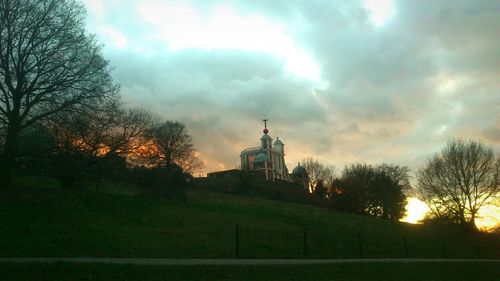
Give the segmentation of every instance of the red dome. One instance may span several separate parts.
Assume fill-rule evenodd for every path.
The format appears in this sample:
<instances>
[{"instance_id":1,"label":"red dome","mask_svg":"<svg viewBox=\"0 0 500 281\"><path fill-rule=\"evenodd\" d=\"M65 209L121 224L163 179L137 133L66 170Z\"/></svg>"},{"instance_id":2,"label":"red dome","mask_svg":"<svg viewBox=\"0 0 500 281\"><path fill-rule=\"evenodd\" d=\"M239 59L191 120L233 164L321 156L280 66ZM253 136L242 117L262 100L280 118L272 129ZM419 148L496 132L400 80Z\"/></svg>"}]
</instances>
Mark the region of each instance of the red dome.
<instances>
[{"instance_id":1,"label":"red dome","mask_svg":"<svg viewBox=\"0 0 500 281\"><path fill-rule=\"evenodd\" d=\"M268 134L268 130L266 127L263 131L264 134Z\"/></svg>"}]
</instances>

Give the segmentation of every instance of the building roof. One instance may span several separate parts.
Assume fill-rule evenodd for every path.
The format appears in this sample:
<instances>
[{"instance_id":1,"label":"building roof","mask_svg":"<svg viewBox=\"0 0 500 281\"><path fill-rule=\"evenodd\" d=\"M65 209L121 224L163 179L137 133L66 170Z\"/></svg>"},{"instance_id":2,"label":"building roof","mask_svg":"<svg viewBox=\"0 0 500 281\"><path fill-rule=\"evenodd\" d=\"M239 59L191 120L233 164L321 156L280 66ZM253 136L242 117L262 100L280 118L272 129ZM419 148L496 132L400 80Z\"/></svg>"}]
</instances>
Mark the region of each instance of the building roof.
<instances>
[{"instance_id":1,"label":"building roof","mask_svg":"<svg viewBox=\"0 0 500 281\"><path fill-rule=\"evenodd\" d=\"M241 151L242 156L244 154L250 154L255 153L259 151L261 151L261 147L260 146L258 147L247 148Z\"/></svg>"},{"instance_id":2,"label":"building roof","mask_svg":"<svg viewBox=\"0 0 500 281\"><path fill-rule=\"evenodd\" d=\"M277 137L276 141L274 143L275 147L277 145L279 145L283 146L284 143Z\"/></svg>"}]
</instances>

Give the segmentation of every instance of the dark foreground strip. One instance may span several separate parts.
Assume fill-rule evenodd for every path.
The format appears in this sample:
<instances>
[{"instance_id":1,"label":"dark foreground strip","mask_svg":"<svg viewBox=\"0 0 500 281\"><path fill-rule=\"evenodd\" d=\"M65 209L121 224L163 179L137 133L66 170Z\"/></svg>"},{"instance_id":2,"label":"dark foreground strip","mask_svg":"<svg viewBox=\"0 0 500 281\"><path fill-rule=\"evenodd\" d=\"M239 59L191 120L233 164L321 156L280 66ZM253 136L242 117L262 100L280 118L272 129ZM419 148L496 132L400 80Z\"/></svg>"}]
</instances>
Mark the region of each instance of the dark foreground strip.
<instances>
[{"instance_id":1,"label":"dark foreground strip","mask_svg":"<svg viewBox=\"0 0 500 281\"><path fill-rule=\"evenodd\" d=\"M86 257L7 257L5 258L0 258L0 263L54 263L58 262L81 263L99 263L122 264L149 265L271 265L324 264L357 263L431 263L454 262L496 262L500 263L500 259L450 259L416 258L378 258L356 259L179 259L157 258L108 258Z\"/></svg>"}]
</instances>

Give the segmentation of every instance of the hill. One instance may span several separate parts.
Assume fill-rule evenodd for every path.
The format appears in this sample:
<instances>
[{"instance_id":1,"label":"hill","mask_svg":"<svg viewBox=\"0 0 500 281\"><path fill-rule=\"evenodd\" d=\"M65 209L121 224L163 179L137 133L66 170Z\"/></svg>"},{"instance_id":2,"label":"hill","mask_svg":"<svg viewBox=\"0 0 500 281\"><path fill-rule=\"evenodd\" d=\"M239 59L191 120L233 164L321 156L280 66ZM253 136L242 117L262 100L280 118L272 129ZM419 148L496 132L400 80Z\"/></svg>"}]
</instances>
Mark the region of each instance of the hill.
<instances>
[{"instance_id":1,"label":"hill","mask_svg":"<svg viewBox=\"0 0 500 281\"><path fill-rule=\"evenodd\" d=\"M465 236L457 230L451 229L446 230L383 220L365 216L338 213L322 208L263 199L195 190L189 191L187 203L178 200L137 196L126 183L107 184L100 193L89 189L74 191L61 190L50 180L42 181L38 179L34 181L24 180L3 191L0 201L0 216L2 220L2 230L0 234L0 256L73 256L222 258L241 257L459 257L500 257L498 238L492 235Z\"/></svg>"}]
</instances>

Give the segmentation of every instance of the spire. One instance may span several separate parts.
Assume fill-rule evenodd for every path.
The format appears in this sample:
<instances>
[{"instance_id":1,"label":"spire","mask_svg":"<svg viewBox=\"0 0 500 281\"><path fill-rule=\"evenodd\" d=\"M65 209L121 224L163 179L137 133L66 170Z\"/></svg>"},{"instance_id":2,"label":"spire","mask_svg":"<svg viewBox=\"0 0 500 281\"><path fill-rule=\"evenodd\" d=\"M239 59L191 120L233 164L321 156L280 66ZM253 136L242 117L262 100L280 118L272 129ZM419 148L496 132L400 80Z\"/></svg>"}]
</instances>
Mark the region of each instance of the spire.
<instances>
[{"instance_id":1,"label":"spire","mask_svg":"<svg viewBox=\"0 0 500 281\"><path fill-rule=\"evenodd\" d=\"M271 149L272 147L272 139L268 134L269 130L267 128L267 123L268 119L264 118L266 119L263 119L264 124L264 128L263 131L264 135L261 138L261 145L262 149Z\"/></svg>"},{"instance_id":2,"label":"spire","mask_svg":"<svg viewBox=\"0 0 500 281\"><path fill-rule=\"evenodd\" d=\"M267 123L268 119L263 119L264 124L264 128L263 133L267 135L269 130L267 128Z\"/></svg>"}]
</instances>

